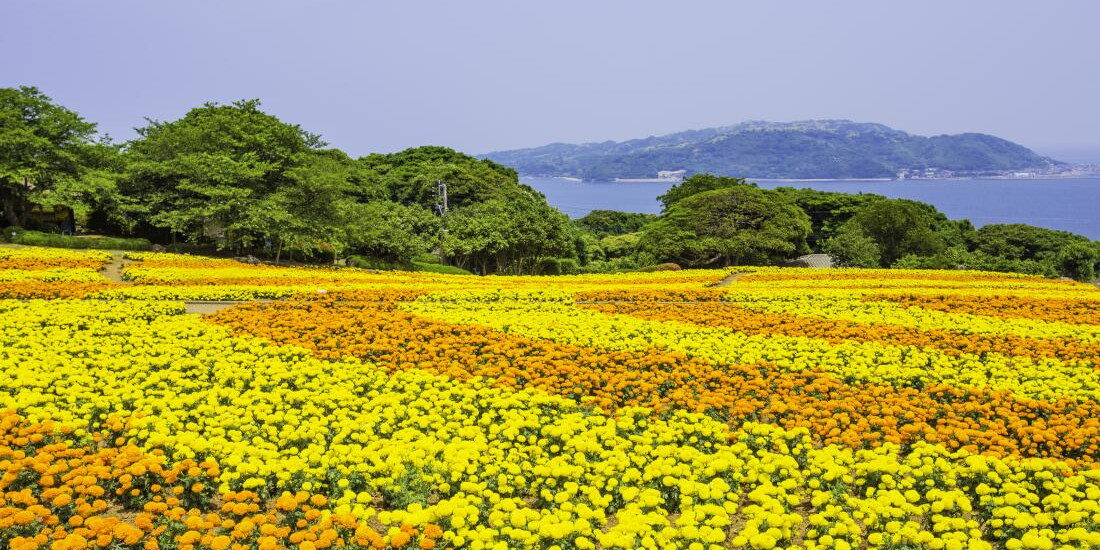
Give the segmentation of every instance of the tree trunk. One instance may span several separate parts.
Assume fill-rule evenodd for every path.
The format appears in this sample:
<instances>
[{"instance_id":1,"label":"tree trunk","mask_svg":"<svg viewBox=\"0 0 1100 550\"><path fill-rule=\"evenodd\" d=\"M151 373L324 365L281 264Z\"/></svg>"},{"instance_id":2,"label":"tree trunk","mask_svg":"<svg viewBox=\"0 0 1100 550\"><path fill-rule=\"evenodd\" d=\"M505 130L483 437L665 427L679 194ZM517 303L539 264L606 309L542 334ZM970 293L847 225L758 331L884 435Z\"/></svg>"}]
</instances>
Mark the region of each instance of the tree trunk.
<instances>
[{"instance_id":1,"label":"tree trunk","mask_svg":"<svg viewBox=\"0 0 1100 550\"><path fill-rule=\"evenodd\" d=\"M16 210L18 196L14 190L7 186L0 186L0 200L3 204L3 214L7 225L12 226L21 226L20 219Z\"/></svg>"},{"instance_id":2,"label":"tree trunk","mask_svg":"<svg viewBox=\"0 0 1100 550\"><path fill-rule=\"evenodd\" d=\"M6 199L5 197L3 204L4 217L8 226L20 226L19 219L15 211L14 202Z\"/></svg>"},{"instance_id":3,"label":"tree trunk","mask_svg":"<svg viewBox=\"0 0 1100 550\"><path fill-rule=\"evenodd\" d=\"M275 264L278 265L280 261L281 254L283 246L282 240L280 239L279 238L278 243L276 249Z\"/></svg>"}]
</instances>

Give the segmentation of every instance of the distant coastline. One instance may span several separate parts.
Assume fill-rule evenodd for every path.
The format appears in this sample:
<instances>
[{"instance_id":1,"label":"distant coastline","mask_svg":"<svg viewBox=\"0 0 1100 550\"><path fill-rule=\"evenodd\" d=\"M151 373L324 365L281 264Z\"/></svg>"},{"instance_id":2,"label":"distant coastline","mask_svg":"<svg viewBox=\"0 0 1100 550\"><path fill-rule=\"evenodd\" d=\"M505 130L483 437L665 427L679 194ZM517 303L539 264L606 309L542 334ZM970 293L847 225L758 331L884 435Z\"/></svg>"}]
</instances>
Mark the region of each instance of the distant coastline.
<instances>
[{"instance_id":1,"label":"distant coastline","mask_svg":"<svg viewBox=\"0 0 1100 550\"><path fill-rule=\"evenodd\" d=\"M553 174L595 181L661 183L700 172L721 176L775 178L808 181L903 179L936 179L1009 175L1048 176L1077 172L1086 163L1069 163L1042 156L1019 144L992 135L976 133L927 136L915 135L880 124L837 120L810 120L780 123L755 121L616 142L553 143L539 147L490 152L479 156L514 169L526 176Z\"/></svg>"}]
</instances>

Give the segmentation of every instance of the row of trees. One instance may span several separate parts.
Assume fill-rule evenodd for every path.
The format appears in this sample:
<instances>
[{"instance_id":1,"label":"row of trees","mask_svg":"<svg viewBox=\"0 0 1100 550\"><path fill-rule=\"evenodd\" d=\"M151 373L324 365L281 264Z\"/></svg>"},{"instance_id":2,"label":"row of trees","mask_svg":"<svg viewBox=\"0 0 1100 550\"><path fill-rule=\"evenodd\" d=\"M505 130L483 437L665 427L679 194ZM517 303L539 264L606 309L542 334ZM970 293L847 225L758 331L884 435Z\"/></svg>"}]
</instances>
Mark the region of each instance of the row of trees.
<instances>
[{"instance_id":1,"label":"row of trees","mask_svg":"<svg viewBox=\"0 0 1100 550\"><path fill-rule=\"evenodd\" d=\"M572 255L576 231L567 217L548 205L542 195L522 184L514 170L441 147L423 147L392 154L376 154L356 159L329 147L316 135L262 111L258 100L239 101L230 105L206 104L171 122L149 120L134 140L116 145L97 135L93 124L54 102L33 87L0 89L0 194L7 226L32 227L34 207L60 205L71 207L86 229L110 234L145 237L157 243L222 250L281 259L291 254L309 260L362 255L389 265L406 266L416 257L432 251L477 272L532 273L542 270L547 258ZM438 210L437 181L447 184L449 208L445 216Z\"/></svg>"},{"instance_id":2,"label":"row of trees","mask_svg":"<svg viewBox=\"0 0 1100 550\"><path fill-rule=\"evenodd\" d=\"M931 205L904 199L893 200L874 194L846 194L794 188L761 189L743 179L705 175L692 176L660 197L665 209L660 217L636 231L636 253L657 261L670 261L693 267L779 263L796 255L811 251L826 252L841 266L955 269L963 268L1015 272L1091 280L1100 268L1100 243L1079 235L1020 224L987 225L977 230L968 220L950 220Z\"/></svg>"},{"instance_id":3,"label":"row of trees","mask_svg":"<svg viewBox=\"0 0 1100 550\"><path fill-rule=\"evenodd\" d=\"M665 262L691 267L778 263L810 251L826 251L842 265L990 269L1086 279L1094 276L1100 248L1082 236L1021 225L974 227L967 221L952 221L928 204L864 194L855 195L786 188L765 191L742 179L695 174L660 197L664 208L660 216L597 210L574 222L548 204L541 194L521 183L515 170L437 146L354 158L324 143L319 136L262 111L257 100L199 106L176 121L148 121L133 140L116 145L96 133L96 125L54 102L33 87L0 89L0 201L7 226L33 227L36 208L69 207L85 229L114 235L144 237L156 243L270 257L277 262L288 256L313 261L362 256L368 265L410 267L425 255L477 273L561 273L634 269ZM437 182L446 183L449 208L442 208Z\"/></svg>"}]
</instances>

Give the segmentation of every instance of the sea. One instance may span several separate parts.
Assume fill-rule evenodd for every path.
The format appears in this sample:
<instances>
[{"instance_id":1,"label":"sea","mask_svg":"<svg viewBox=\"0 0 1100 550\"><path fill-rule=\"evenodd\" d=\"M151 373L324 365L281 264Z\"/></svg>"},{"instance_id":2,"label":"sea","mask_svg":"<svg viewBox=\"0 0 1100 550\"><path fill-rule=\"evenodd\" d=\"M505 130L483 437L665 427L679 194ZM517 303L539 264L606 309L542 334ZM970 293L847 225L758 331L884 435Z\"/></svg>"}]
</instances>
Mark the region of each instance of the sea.
<instances>
[{"instance_id":1,"label":"sea","mask_svg":"<svg viewBox=\"0 0 1100 550\"><path fill-rule=\"evenodd\" d=\"M872 193L894 198L907 198L931 204L952 219L969 219L978 227L989 224L1018 223L1068 231L1100 241L1100 177L1073 178L972 179L929 180L756 180L761 188L791 187L848 193ZM600 182L578 181L560 178L523 177L522 181L543 193L551 204L572 217L580 217L595 209L606 209L633 212L659 213L661 209L657 198L675 184L670 182Z\"/></svg>"}]
</instances>

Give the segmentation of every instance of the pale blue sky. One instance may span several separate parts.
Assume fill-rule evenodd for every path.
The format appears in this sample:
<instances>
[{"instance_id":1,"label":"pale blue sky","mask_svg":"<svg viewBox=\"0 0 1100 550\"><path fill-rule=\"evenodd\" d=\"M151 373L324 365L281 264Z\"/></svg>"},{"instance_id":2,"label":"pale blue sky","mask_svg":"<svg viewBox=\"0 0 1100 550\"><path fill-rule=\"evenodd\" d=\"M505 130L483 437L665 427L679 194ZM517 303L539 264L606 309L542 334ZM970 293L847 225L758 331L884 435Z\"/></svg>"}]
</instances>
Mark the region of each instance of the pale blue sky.
<instances>
[{"instance_id":1,"label":"pale blue sky","mask_svg":"<svg viewBox=\"0 0 1100 550\"><path fill-rule=\"evenodd\" d=\"M107 1L5 0L0 8L0 86L31 84L95 122L117 139L129 139L144 116L170 120L205 101L260 97L268 111L323 135L328 141L354 155L426 144L446 145L472 153L566 141L616 140L758 119L844 118L880 122L918 134L989 132L1047 153L1073 150L1100 151L1100 1L860 1L517 1Z\"/></svg>"}]
</instances>

